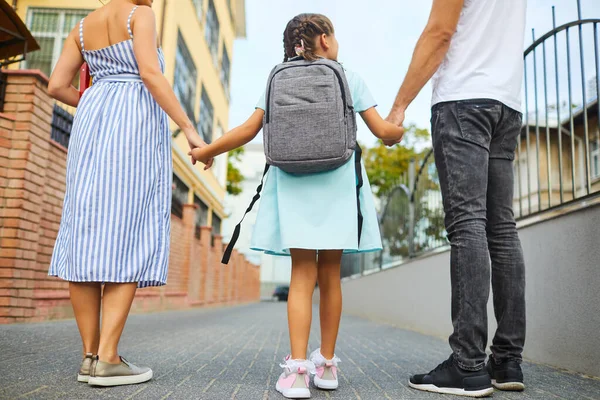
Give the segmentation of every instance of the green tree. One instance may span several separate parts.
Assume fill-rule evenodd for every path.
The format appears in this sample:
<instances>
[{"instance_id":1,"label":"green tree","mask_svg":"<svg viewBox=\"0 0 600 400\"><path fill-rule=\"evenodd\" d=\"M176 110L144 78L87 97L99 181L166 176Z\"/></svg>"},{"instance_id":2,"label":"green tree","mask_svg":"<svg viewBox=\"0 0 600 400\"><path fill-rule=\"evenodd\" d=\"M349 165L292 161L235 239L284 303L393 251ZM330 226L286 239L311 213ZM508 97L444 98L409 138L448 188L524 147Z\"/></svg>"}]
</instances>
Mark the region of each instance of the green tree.
<instances>
[{"instance_id":1,"label":"green tree","mask_svg":"<svg viewBox=\"0 0 600 400\"><path fill-rule=\"evenodd\" d=\"M227 193L234 196L238 195L242 192L241 183L243 182L244 178L239 169L237 168L236 163L241 161L241 157L244 153L244 149L245 148L241 147L236 149L229 152L228 157L227 182Z\"/></svg>"},{"instance_id":2,"label":"green tree","mask_svg":"<svg viewBox=\"0 0 600 400\"><path fill-rule=\"evenodd\" d=\"M405 135L401 144L389 148L380 142L376 147L364 149L363 159L369 180L375 195L380 198L389 194L398 184L403 174L407 173L409 167L410 159L414 157L417 162L423 158L426 153L424 151L430 135L428 129L421 129L412 124L406 128Z\"/></svg>"}]
</instances>

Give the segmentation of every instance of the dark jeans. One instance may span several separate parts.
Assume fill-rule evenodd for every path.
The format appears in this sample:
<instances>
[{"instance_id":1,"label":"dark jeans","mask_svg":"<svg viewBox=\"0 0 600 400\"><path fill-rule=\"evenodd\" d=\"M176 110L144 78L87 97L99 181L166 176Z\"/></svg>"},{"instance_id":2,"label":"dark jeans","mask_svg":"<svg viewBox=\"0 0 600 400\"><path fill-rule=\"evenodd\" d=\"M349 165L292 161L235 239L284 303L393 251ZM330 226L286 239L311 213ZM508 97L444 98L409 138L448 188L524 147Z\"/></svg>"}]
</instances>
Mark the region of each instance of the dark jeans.
<instances>
[{"instance_id":1,"label":"dark jeans","mask_svg":"<svg viewBox=\"0 0 600 400\"><path fill-rule=\"evenodd\" d=\"M445 224L451 246L452 319L454 330L449 340L455 359L460 367L467 370L478 370L483 367L486 356L485 350L488 336L487 305L490 289L490 257L494 310L498 326L491 349L496 360L513 359L520 360L525 338L525 271L523 255L512 208L514 185L513 162L522 121L522 114L496 101L485 98L436 104L432 109L432 132L435 160L439 175L445 213Z\"/></svg>"}]
</instances>

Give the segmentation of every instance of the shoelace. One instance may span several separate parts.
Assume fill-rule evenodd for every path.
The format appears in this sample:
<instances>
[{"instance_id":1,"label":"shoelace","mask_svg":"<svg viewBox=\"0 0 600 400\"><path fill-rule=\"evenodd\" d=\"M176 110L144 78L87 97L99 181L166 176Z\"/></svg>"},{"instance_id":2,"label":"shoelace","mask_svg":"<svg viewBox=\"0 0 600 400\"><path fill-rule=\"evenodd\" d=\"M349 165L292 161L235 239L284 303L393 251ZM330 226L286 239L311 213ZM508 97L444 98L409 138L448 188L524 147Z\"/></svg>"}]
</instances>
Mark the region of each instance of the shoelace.
<instances>
[{"instance_id":1,"label":"shoelace","mask_svg":"<svg viewBox=\"0 0 600 400\"><path fill-rule=\"evenodd\" d=\"M449 356L451 357L440 364L433 370L429 373L431 374L432 373L441 371L447 369L453 365L453 356Z\"/></svg>"}]
</instances>

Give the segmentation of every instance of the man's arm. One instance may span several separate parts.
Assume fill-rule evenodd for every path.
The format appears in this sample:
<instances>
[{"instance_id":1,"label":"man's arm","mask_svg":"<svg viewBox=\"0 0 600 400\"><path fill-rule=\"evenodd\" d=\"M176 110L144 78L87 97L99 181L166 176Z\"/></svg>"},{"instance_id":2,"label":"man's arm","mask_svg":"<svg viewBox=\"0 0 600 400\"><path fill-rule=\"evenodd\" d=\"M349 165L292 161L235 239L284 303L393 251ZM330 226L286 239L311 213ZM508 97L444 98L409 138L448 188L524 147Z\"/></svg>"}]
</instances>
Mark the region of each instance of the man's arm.
<instances>
[{"instance_id":1,"label":"man's arm","mask_svg":"<svg viewBox=\"0 0 600 400\"><path fill-rule=\"evenodd\" d=\"M425 85L439 68L449 48L452 37L455 33L463 6L464 0L433 0L432 8L428 22L417 44L406 76L403 82L387 120L398 125L403 123L405 110L419 93Z\"/></svg>"}]
</instances>

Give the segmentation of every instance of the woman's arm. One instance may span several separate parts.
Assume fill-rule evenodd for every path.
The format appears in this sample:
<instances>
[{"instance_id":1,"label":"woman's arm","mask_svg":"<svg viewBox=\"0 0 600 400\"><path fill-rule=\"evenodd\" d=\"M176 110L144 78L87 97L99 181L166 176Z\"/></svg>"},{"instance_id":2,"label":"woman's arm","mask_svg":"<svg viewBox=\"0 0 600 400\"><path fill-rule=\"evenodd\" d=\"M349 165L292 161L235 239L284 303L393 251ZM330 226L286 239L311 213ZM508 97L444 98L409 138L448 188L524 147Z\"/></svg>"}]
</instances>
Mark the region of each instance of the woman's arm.
<instances>
[{"instance_id":1,"label":"woman's arm","mask_svg":"<svg viewBox=\"0 0 600 400\"><path fill-rule=\"evenodd\" d=\"M243 146L255 138L262 128L263 122L264 110L260 109L256 109L255 111L245 123L233 129L225 134L213 143L205 147L192 150L190 154L195 160L206 164L211 159L219 155ZM208 164L205 169L211 168Z\"/></svg>"},{"instance_id":2,"label":"woman's arm","mask_svg":"<svg viewBox=\"0 0 600 400\"><path fill-rule=\"evenodd\" d=\"M359 113L368 127L375 136L385 142L390 142L399 143L404 134L404 128L393 124L384 120L379 114L374 106L368 109Z\"/></svg>"},{"instance_id":3,"label":"woman's arm","mask_svg":"<svg viewBox=\"0 0 600 400\"><path fill-rule=\"evenodd\" d=\"M59 101L73 107L77 107L79 100L79 92L76 88L72 86L72 82L84 61L79 48L78 39L78 24L69 35L65 41L61 55L51 75L48 86L48 92L50 96Z\"/></svg>"},{"instance_id":4,"label":"woman's arm","mask_svg":"<svg viewBox=\"0 0 600 400\"><path fill-rule=\"evenodd\" d=\"M163 75L160 67L156 45L157 43L157 36L155 20L155 15L150 7L141 7L137 9L132 20L133 42L134 53L137 61L141 78L153 97L159 105L182 130L185 134L187 138L191 148L198 147L205 144L198 135L193 124L181 106L176 96L167 80Z\"/></svg>"}]
</instances>

